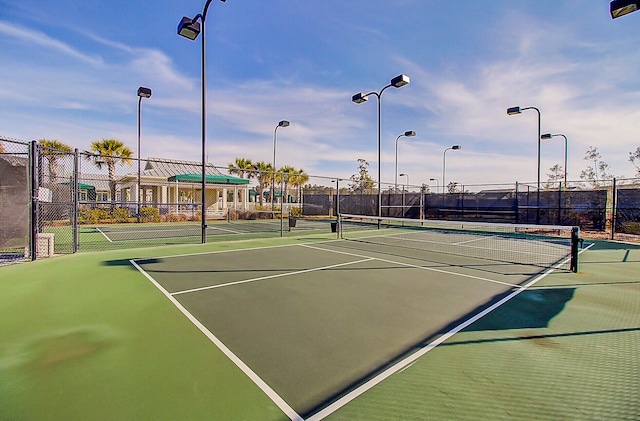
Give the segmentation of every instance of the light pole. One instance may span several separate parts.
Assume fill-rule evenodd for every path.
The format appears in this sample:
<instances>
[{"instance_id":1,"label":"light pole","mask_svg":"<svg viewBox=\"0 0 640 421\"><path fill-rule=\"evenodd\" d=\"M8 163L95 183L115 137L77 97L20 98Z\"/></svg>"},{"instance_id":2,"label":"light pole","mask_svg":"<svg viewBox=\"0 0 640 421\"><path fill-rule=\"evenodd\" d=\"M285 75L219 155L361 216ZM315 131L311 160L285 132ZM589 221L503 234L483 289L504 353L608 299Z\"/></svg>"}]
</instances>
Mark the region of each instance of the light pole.
<instances>
[{"instance_id":1,"label":"light pole","mask_svg":"<svg viewBox=\"0 0 640 421\"><path fill-rule=\"evenodd\" d=\"M404 176L406 177L406 189L405 188L405 186L403 186L402 193L402 217L405 217L405 190L409 190L409 176L410 175L402 173L404 174L400 174L401 177Z\"/></svg>"},{"instance_id":2,"label":"light pole","mask_svg":"<svg viewBox=\"0 0 640 421\"><path fill-rule=\"evenodd\" d=\"M201 158L202 174L202 204L201 233L202 243L206 243L206 215L207 211L206 198L206 35L205 28L207 11L212 0L207 0L201 14L197 14L193 19L187 17L183 17L180 22L177 29L177 34L194 41L202 31L201 44L201 104L202 110L201 121L201 132L202 154ZM227 0L219 0L223 3ZM202 21L202 26L198 21Z\"/></svg>"},{"instance_id":3,"label":"light pole","mask_svg":"<svg viewBox=\"0 0 640 421\"><path fill-rule=\"evenodd\" d=\"M412 137L416 135L416 131L407 131L397 137L395 143L395 183L394 187L396 191L397 190L398 178L398 142L399 138L403 137Z\"/></svg>"},{"instance_id":4,"label":"light pole","mask_svg":"<svg viewBox=\"0 0 640 421\"><path fill-rule=\"evenodd\" d=\"M436 178L430 178L430 181L435 181L436 183L436 193L438 192L439 188L439 180Z\"/></svg>"},{"instance_id":5,"label":"light pole","mask_svg":"<svg viewBox=\"0 0 640 421\"><path fill-rule=\"evenodd\" d=\"M446 152L449 150L457 150L461 149L461 145L453 145L453 146L446 148L443 153L443 170L442 177L443 183L442 181L443 195L443 200L444 202L444 197L446 185L445 179L446 159Z\"/></svg>"},{"instance_id":6,"label":"light pole","mask_svg":"<svg viewBox=\"0 0 640 421\"><path fill-rule=\"evenodd\" d=\"M277 129L280 127L286 127L290 126L290 122L286 120L281 120L277 125L274 130L273 151L273 175L272 179L271 198L271 205L272 211L274 208L275 188L276 170L277 172L276 165L276 149Z\"/></svg>"},{"instance_id":7,"label":"light pole","mask_svg":"<svg viewBox=\"0 0 640 421\"><path fill-rule=\"evenodd\" d=\"M538 116L537 148L537 193L536 216L536 223L539 224L540 220L540 214L539 210L540 202L540 194L541 156L540 144L541 142L541 117L540 110L535 107L530 107L520 108L519 106L507 108L507 115L513 115L520 114L522 111L531 109L536 111Z\"/></svg>"},{"instance_id":8,"label":"light pole","mask_svg":"<svg viewBox=\"0 0 640 421\"><path fill-rule=\"evenodd\" d=\"M615 19L640 9L640 1L634 0L614 0L610 2L610 11L612 19Z\"/></svg>"},{"instance_id":9,"label":"light pole","mask_svg":"<svg viewBox=\"0 0 640 421\"><path fill-rule=\"evenodd\" d=\"M551 140L553 136L554 137L562 137L565 139L564 158L564 179L565 187L566 189L567 177L567 167L568 145L568 141L567 137L563 134L552 134L548 133L546 134L542 134L541 137L542 140Z\"/></svg>"},{"instance_id":10,"label":"light pole","mask_svg":"<svg viewBox=\"0 0 640 421\"><path fill-rule=\"evenodd\" d=\"M143 87L139 87L137 91L137 96L139 97L138 104L138 126L137 139L138 161L137 184L137 219L140 223L140 211L141 191L141 104L142 98L151 98L152 92L150 88Z\"/></svg>"},{"instance_id":11,"label":"light pole","mask_svg":"<svg viewBox=\"0 0 640 421\"><path fill-rule=\"evenodd\" d=\"M392 87L399 88L410 83L410 79L408 75L401 74L391 79L390 84L384 87L378 92L374 91L364 95L362 92L356 94L352 96L352 102L359 104L367 101L370 95L374 95L377 97L378 109L378 127L377 131L378 141L378 217L381 217L382 203L381 180L381 97L383 93L387 88ZM380 227L380 220L379 225Z\"/></svg>"}]
</instances>

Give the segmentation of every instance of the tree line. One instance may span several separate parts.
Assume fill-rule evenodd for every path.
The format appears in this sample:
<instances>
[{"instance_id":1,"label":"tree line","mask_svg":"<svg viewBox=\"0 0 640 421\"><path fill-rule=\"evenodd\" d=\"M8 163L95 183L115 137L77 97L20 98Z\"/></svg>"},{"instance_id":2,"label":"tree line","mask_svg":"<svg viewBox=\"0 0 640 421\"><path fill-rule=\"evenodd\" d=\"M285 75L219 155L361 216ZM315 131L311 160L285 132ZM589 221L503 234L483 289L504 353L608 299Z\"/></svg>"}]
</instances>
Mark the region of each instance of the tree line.
<instances>
[{"instance_id":1,"label":"tree line","mask_svg":"<svg viewBox=\"0 0 640 421\"><path fill-rule=\"evenodd\" d=\"M276 171L271 163L261 161L254 163L250 159L244 158L236 158L234 162L228 164L228 169L229 173L249 180L254 179L257 181L256 190L260 206L264 205L264 192L271 186L277 184L282 184L284 192L288 192L290 187L295 189L296 195L296 201L299 201L302 186L309 180L309 177L303 169L295 169L294 167L287 165L281 167Z\"/></svg>"}]
</instances>

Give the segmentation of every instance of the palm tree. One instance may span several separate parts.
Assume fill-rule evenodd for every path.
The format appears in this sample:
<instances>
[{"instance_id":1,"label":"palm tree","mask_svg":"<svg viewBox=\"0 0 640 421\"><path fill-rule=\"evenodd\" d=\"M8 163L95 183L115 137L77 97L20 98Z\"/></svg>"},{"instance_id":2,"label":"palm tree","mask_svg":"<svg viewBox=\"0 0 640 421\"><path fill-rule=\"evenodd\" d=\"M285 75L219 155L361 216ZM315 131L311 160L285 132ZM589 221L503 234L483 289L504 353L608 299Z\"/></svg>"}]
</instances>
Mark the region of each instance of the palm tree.
<instances>
[{"instance_id":1,"label":"palm tree","mask_svg":"<svg viewBox=\"0 0 640 421\"><path fill-rule=\"evenodd\" d=\"M106 163L108 171L111 205L112 209L115 205L116 187L116 175L115 168L118 161L122 165L127 164L131 165L131 158L133 154L131 150L121 142L115 139L103 139L100 141L95 141L91 143L91 150L96 154L87 156L87 159L92 161L100 170Z\"/></svg>"},{"instance_id":2,"label":"palm tree","mask_svg":"<svg viewBox=\"0 0 640 421\"><path fill-rule=\"evenodd\" d=\"M38 143L41 147L42 153L48 162L49 178L50 183L55 183L57 176L57 165L60 158L66 155L71 154L73 150L70 146L56 140L39 139Z\"/></svg>"},{"instance_id":3,"label":"palm tree","mask_svg":"<svg viewBox=\"0 0 640 421\"><path fill-rule=\"evenodd\" d=\"M291 183L291 178L295 175L296 171L292 166L283 166L278 170L278 174L276 176L276 183L283 183L283 193L285 197L282 198L284 203L288 195L288 188Z\"/></svg>"},{"instance_id":4,"label":"palm tree","mask_svg":"<svg viewBox=\"0 0 640 421\"><path fill-rule=\"evenodd\" d=\"M228 163L228 169L229 173L233 175L237 175L242 179L246 173L247 179L251 180L255 175L255 169L254 165L250 159L240 158L236 158L234 163Z\"/></svg>"},{"instance_id":5,"label":"palm tree","mask_svg":"<svg viewBox=\"0 0 640 421\"><path fill-rule=\"evenodd\" d=\"M292 187L296 188L296 202L300 204L300 199L302 195L302 187L305 183L309 181L309 177L302 168L294 171L293 175L290 177L289 181Z\"/></svg>"},{"instance_id":6,"label":"palm tree","mask_svg":"<svg viewBox=\"0 0 640 421\"><path fill-rule=\"evenodd\" d=\"M260 161L254 165L254 170L256 174L256 178L258 182L256 189L258 194L260 206L264 205L263 204L263 192L265 188L270 185L273 178L273 167L271 163L267 163ZM270 193L273 194L273 192Z\"/></svg>"}]
</instances>

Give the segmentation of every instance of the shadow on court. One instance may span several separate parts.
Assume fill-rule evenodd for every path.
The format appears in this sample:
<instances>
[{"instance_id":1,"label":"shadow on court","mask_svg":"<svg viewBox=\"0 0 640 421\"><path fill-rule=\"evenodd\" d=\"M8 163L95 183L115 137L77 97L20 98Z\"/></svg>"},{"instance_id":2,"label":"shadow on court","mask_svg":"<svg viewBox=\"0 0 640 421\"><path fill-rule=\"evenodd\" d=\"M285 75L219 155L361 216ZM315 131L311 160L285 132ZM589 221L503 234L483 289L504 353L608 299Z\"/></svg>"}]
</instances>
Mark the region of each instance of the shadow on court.
<instances>
[{"instance_id":1,"label":"shadow on court","mask_svg":"<svg viewBox=\"0 0 640 421\"><path fill-rule=\"evenodd\" d=\"M511 329L542 328L548 327L550 321L562 312L567 302L573 298L576 288L554 288L552 289L536 289L524 291L503 305L488 314L463 330L466 331L509 330ZM460 322L454 322L454 326Z\"/></svg>"}]
</instances>

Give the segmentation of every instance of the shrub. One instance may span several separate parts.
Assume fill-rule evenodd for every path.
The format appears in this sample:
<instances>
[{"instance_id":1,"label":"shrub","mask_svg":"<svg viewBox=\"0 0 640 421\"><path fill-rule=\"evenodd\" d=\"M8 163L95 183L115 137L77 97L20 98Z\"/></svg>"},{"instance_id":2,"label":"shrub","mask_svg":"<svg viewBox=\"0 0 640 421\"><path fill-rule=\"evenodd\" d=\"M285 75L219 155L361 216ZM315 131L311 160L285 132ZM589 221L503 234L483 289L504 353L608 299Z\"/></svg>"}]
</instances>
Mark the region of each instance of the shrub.
<instances>
[{"instance_id":1,"label":"shrub","mask_svg":"<svg viewBox=\"0 0 640 421\"><path fill-rule=\"evenodd\" d=\"M86 209L81 211L79 215L79 222L83 224L96 224L100 222L100 221L104 221L109 219L109 214L108 210L104 209L97 208L95 209Z\"/></svg>"},{"instance_id":2,"label":"shrub","mask_svg":"<svg viewBox=\"0 0 640 421\"><path fill-rule=\"evenodd\" d=\"M111 219L116 222L122 223L129 222L130 214L130 212L128 208L123 208L119 207L117 208L113 208L111 211Z\"/></svg>"},{"instance_id":3,"label":"shrub","mask_svg":"<svg viewBox=\"0 0 640 421\"><path fill-rule=\"evenodd\" d=\"M140 218L141 222L160 222L160 216L159 211L157 208L149 207L141 207L140 210Z\"/></svg>"},{"instance_id":4,"label":"shrub","mask_svg":"<svg viewBox=\"0 0 640 421\"><path fill-rule=\"evenodd\" d=\"M187 215L183 214L169 213L170 214L163 215L161 218L162 221L167 222L184 222L188 221L189 217Z\"/></svg>"}]
</instances>

